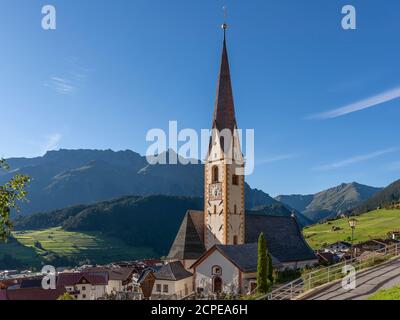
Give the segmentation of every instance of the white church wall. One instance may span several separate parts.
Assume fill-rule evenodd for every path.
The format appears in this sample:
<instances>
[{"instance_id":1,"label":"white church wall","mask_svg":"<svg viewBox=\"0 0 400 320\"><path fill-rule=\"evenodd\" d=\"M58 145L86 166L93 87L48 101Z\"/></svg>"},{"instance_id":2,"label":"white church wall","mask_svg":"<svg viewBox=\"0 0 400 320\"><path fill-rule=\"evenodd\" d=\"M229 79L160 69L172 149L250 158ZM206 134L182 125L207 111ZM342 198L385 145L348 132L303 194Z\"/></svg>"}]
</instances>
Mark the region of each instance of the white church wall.
<instances>
[{"instance_id":1,"label":"white church wall","mask_svg":"<svg viewBox=\"0 0 400 320\"><path fill-rule=\"evenodd\" d=\"M195 274L195 282L196 290L199 288L203 289L203 293L206 295L213 293L213 279L215 276L212 270L214 266L218 266L221 268L222 272L220 276L222 280L222 287L224 292L228 294L233 293L237 293L239 288L239 269L227 259L217 250L212 253L203 261L196 267Z\"/></svg>"}]
</instances>

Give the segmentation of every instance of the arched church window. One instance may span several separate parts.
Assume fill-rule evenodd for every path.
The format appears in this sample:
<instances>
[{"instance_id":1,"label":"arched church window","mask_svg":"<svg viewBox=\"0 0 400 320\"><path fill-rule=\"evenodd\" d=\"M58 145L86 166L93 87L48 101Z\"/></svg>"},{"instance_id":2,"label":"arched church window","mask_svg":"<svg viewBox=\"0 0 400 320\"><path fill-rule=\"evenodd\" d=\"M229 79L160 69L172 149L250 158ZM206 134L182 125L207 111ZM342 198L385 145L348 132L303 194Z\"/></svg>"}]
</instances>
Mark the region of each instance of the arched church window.
<instances>
[{"instance_id":1,"label":"arched church window","mask_svg":"<svg viewBox=\"0 0 400 320\"><path fill-rule=\"evenodd\" d=\"M236 245L238 244L238 236L236 235L234 235L233 240L233 244Z\"/></svg>"},{"instance_id":2,"label":"arched church window","mask_svg":"<svg viewBox=\"0 0 400 320\"><path fill-rule=\"evenodd\" d=\"M225 151L225 144L224 146L225 142L225 138L226 137L222 136L220 138L220 143L221 149Z\"/></svg>"},{"instance_id":3,"label":"arched church window","mask_svg":"<svg viewBox=\"0 0 400 320\"><path fill-rule=\"evenodd\" d=\"M218 166L213 166L212 169L212 182L215 183L219 182L219 171Z\"/></svg>"},{"instance_id":4,"label":"arched church window","mask_svg":"<svg viewBox=\"0 0 400 320\"><path fill-rule=\"evenodd\" d=\"M217 207L218 206L214 205L214 214L217 214Z\"/></svg>"},{"instance_id":5,"label":"arched church window","mask_svg":"<svg viewBox=\"0 0 400 320\"><path fill-rule=\"evenodd\" d=\"M237 212L237 206L235 203L234 208L234 213L236 216Z\"/></svg>"}]
</instances>

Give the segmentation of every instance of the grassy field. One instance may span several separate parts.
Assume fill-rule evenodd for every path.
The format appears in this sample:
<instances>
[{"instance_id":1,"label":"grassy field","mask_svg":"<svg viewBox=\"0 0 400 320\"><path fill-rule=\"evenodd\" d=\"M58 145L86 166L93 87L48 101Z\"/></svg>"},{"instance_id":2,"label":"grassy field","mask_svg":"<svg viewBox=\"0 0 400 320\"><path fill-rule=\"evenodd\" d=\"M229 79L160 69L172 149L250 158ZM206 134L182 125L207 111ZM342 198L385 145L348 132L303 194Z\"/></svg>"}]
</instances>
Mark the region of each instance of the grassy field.
<instances>
[{"instance_id":1,"label":"grassy field","mask_svg":"<svg viewBox=\"0 0 400 320\"><path fill-rule=\"evenodd\" d=\"M357 243L373 238L386 238L388 232L400 229L400 210L378 210L364 214L356 218L358 221L355 231L354 242ZM351 229L349 228L347 219L341 219L333 221L308 227L307 227L302 231L305 237L310 246L314 249L318 249L326 244L333 243L337 241L351 241ZM334 227L339 229L337 231L333 231Z\"/></svg>"},{"instance_id":2,"label":"grassy field","mask_svg":"<svg viewBox=\"0 0 400 320\"><path fill-rule=\"evenodd\" d=\"M395 288L384 290L379 291L375 294L367 299L370 300L400 300L400 287L395 287Z\"/></svg>"},{"instance_id":3,"label":"grassy field","mask_svg":"<svg viewBox=\"0 0 400 320\"><path fill-rule=\"evenodd\" d=\"M158 256L149 248L132 247L128 246L118 239L106 237L97 233L91 233L69 232L58 227L44 230L26 231L22 231L14 232L13 235L16 241L0 245L0 258L6 253L29 265L37 265L38 261L46 261L53 255L78 261L84 261L88 259L93 263L105 263L122 260L132 260L144 257L154 257Z\"/></svg>"}]
</instances>

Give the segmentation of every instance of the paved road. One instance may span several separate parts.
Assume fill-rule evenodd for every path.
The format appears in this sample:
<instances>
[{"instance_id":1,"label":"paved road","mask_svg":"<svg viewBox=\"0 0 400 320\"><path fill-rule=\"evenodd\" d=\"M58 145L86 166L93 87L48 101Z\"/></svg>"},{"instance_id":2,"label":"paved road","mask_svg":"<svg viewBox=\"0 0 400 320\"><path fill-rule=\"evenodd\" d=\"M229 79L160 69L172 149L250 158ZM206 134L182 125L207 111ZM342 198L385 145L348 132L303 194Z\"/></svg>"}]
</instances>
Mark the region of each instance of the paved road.
<instances>
[{"instance_id":1,"label":"paved road","mask_svg":"<svg viewBox=\"0 0 400 320\"><path fill-rule=\"evenodd\" d=\"M308 300L364 300L375 293L377 291L383 289L391 288L400 284L400 258L398 258L358 274L356 279L357 287L353 290L347 290L343 289L340 282L326 287L306 298Z\"/></svg>"}]
</instances>

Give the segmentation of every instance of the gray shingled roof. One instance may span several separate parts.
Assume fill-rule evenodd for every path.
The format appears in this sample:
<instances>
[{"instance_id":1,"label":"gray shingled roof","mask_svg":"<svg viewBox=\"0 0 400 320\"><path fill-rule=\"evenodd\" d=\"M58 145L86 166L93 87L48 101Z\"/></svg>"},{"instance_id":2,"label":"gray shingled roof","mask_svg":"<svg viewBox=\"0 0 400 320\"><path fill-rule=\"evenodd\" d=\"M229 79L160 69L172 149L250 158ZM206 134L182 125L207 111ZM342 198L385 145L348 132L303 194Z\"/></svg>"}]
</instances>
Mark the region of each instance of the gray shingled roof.
<instances>
[{"instance_id":1,"label":"gray shingled roof","mask_svg":"<svg viewBox=\"0 0 400 320\"><path fill-rule=\"evenodd\" d=\"M168 258L173 259L177 259L181 260L188 259L196 259L200 257L206 250L203 241L203 231L204 221L203 223L204 216L202 211L188 211L183 220L177 234L174 242L172 246L168 255Z\"/></svg>"},{"instance_id":2,"label":"gray shingled roof","mask_svg":"<svg viewBox=\"0 0 400 320\"><path fill-rule=\"evenodd\" d=\"M133 267L121 267L117 266L115 267L93 267L85 269L85 272L103 272L108 273L109 280L115 280L126 281L130 277L133 272L134 274L135 268Z\"/></svg>"},{"instance_id":3,"label":"gray shingled roof","mask_svg":"<svg viewBox=\"0 0 400 320\"><path fill-rule=\"evenodd\" d=\"M216 246L219 251L242 271L245 272L257 272L258 254L258 243L250 243L252 244L236 245L218 245ZM281 264L275 257L271 255L272 261L274 267L279 267Z\"/></svg>"},{"instance_id":4,"label":"gray shingled roof","mask_svg":"<svg viewBox=\"0 0 400 320\"><path fill-rule=\"evenodd\" d=\"M269 250L280 262L289 262L309 260L313 260L317 258L314 252L308 245L304 239L299 226L295 218L288 216L272 216L247 214L246 217L246 243L254 243L258 241L259 234L263 232L265 236Z\"/></svg>"},{"instance_id":5,"label":"gray shingled roof","mask_svg":"<svg viewBox=\"0 0 400 320\"><path fill-rule=\"evenodd\" d=\"M176 281L187 278L193 275L193 274L186 270L180 261L176 261L164 265L157 271L154 274L157 280L165 280Z\"/></svg>"},{"instance_id":6,"label":"gray shingled roof","mask_svg":"<svg viewBox=\"0 0 400 320\"><path fill-rule=\"evenodd\" d=\"M246 214L246 244L257 243L259 234L263 232L265 236L269 250L274 257L282 263L287 262L314 260L317 258L314 252L308 245L302 236L300 228L294 217ZM206 250L203 243L203 237L204 219L202 211L189 211L186 215L182 223L175 240L172 246L168 257L172 259L198 259Z\"/></svg>"}]
</instances>

